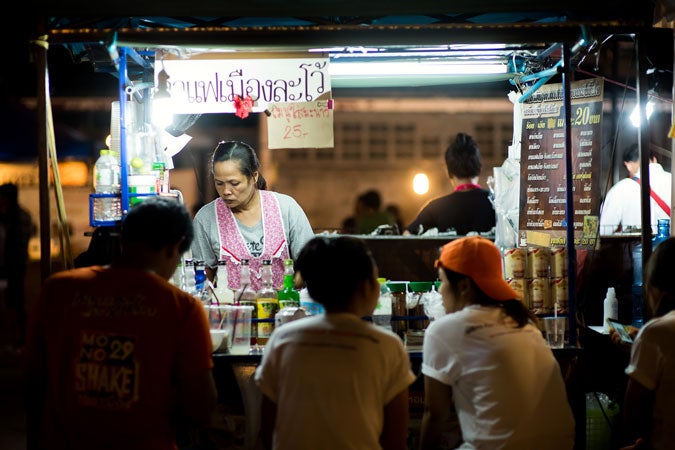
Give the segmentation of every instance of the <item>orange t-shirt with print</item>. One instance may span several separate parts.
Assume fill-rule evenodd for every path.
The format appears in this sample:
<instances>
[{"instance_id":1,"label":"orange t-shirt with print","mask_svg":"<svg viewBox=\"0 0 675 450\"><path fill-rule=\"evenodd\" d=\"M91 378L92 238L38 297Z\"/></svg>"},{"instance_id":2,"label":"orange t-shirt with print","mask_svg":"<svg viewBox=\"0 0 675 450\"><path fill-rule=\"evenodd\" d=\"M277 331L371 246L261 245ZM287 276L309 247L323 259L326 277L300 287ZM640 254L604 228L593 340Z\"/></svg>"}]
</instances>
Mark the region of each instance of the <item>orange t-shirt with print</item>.
<instances>
[{"instance_id":1,"label":"orange t-shirt with print","mask_svg":"<svg viewBox=\"0 0 675 450\"><path fill-rule=\"evenodd\" d=\"M155 274L128 268L106 268L94 266L54 274L45 282L30 325L32 331L27 354L29 370L47 370L48 381L44 419L44 442L48 448L77 448L176 449L174 426L176 379L213 368L212 347L206 313L199 300L174 286Z\"/></svg>"}]
</instances>

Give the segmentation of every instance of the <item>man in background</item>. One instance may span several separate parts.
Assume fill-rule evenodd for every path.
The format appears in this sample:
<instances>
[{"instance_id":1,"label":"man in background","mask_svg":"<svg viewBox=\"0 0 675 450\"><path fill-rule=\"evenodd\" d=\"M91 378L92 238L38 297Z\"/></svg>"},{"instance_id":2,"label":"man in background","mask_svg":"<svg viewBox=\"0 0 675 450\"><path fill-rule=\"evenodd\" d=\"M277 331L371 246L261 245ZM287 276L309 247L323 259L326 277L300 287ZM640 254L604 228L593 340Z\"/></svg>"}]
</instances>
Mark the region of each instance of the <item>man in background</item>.
<instances>
[{"instance_id":1,"label":"man in background","mask_svg":"<svg viewBox=\"0 0 675 450\"><path fill-rule=\"evenodd\" d=\"M109 266L91 266L56 273L44 282L39 299L29 317L28 336L24 363L28 449L79 449L174 450L177 446L177 428L181 424L206 424L210 421L217 397L212 371L212 346L207 316L201 301L168 282L184 252L189 249L194 236L191 216L183 205L172 197L149 197L132 207L122 226L122 254Z\"/></svg>"},{"instance_id":2,"label":"man in background","mask_svg":"<svg viewBox=\"0 0 675 450\"><path fill-rule=\"evenodd\" d=\"M355 223L355 234L371 234L379 225L395 225L395 218L389 212L381 209L382 201L379 191L372 189L360 194L357 200Z\"/></svg>"},{"instance_id":3,"label":"man in background","mask_svg":"<svg viewBox=\"0 0 675 450\"><path fill-rule=\"evenodd\" d=\"M26 316L25 293L24 285L28 261L28 246L31 236L35 234L36 227L30 215L18 202L18 186L13 183L0 184L0 299L4 291L4 303L2 307L6 312L4 325L9 331L9 343L15 350L19 350L24 346Z\"/></svg>"},{"instance_id":4,"label":"man in background","mask_svg":"<svg viewBox=\"0 0 675 450\"><path fill-rule=\"evenodd\" d=\"M610 188L605 197L600 214L600 234L605 235L617 232L628 232L633 231L638 232L642 228L641 211L640 159L638 144L634 143L625 149L623 155L623 162L628 172L628 176L618 182ZM651 222L652 230L655 231L659 219L670 219L671 189L672 178L671 174L665 171L654 155L650 154L649 174L651 191L650 195L651 201Z\"/></svg>"}]
</instances>

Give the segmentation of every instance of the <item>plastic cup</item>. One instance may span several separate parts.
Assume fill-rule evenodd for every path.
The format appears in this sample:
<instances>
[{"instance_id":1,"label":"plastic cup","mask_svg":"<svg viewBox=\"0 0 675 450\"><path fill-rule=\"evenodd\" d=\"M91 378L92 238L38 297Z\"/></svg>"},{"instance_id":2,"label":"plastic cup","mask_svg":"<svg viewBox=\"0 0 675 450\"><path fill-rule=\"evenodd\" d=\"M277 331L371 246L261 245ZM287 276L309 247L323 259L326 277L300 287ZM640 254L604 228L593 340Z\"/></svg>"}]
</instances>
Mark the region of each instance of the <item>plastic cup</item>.
<instances>
[{"instance_id":1,"label":"plastic cup","mask_svg":"<svg viewBox=\"0 0 675 450\"><path fill-rule=\"evenodd\" d=\"M253 310L253 306L249 305L227 305L227 325L228 329L232 330L230 335L231 339L229 350L230 354L236 354L245 355L249 354L251 346L251 327Z\"/></svg>"},{"instance_id":2,"label":"plastic cup","mask_svg":"<svg viewBox=\"0 0 675 450\"><path fill-rule=\"evenodd\" d=\"M566 317L545 317L544 320L545 331L547 343L551 348L563 348L565 343L566 321Z\"/></svg>"},{"instance_id":3,"label":"plastic cup","mask_svg":"<svg viewBox=\"0 0 675 450\"><path fill-rule=\"evenodd\" d=\"M213 349L214 352L223 352L228 350L230 344L231 328L228 327L227 318L227 306L223 305L208 305L205 306L209 320L210 330Z\"/></svg>"}]
</instances>

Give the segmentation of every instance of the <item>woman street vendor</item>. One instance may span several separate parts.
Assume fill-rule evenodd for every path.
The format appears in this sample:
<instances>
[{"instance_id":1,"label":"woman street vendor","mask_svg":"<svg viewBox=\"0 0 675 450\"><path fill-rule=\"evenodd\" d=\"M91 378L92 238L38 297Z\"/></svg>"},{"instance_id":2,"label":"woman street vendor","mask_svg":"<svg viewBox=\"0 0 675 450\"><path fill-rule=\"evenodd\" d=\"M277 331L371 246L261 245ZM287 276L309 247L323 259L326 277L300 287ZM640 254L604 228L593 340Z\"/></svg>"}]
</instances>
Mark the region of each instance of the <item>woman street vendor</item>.
<instances>
[{"instance_id":1,"label":"woman street vendor","mask_svg":"<svg viewBox=\"0 0 675 450\"><path fill-rule=\"evenodd\" d=\"M296 257L306 242L313 238L314 234L308 219L300 205L290 196L265 189L266 183L259 170L259 161L253 148L247 144L239 141L222 141L216 147L212 156L212 173L218 197L201 208L194 217L195 239L191 247L193 260L204 260L208 279L213 280L219 259L226 261L229 287L236 290L240 283L239 275L242 259L248 259L251 267L251 287L257 291L260 287L260 268L263 260L272 260L274 287L283 285L284 259Z\"/></svg>"}]
</instances>

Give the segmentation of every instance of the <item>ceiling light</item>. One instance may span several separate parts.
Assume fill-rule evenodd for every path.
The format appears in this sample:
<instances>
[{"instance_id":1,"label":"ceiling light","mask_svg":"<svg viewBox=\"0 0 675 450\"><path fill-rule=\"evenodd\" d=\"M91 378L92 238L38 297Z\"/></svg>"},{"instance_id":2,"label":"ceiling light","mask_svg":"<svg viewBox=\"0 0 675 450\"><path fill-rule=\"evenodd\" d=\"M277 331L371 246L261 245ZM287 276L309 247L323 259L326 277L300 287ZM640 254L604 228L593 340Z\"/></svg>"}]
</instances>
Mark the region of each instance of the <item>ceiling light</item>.
<instances>
[{"instance_id":1,"label":"ceiling light","mask_svg":"<svg viewBox=\"0 0 675 450\"><path fill-rule=\"evenodd\" d=\"M640 127L640 105L638 104L633 111L630 116L630 120L634 127ZM646 107L646 118L649 119L653 112L655 107L654 101L648 100Z\"/></svg>"},{"instance_id":2,"label":"ceiling light","mask_svg":"<svg viewBox=\"0 0 675 450\"><path fill-rule=\"evenodd\" d=\"M410 61L390 61L386 62L379 61L375 62L332 62L329 71L332 78L355 76L398 76L405 75L410 76L459 75L506 74L508 69L507 65L499 62L463 61L430 62Z\"/></svg>"},{"instance_id":3,"label":"ceiling light","mask_svg":"<svg viewBox=\"0 0 675 450\"><path fill-rule=\"evenodd\" d=\"M157 89L152 98L152 110L151 119L153 124L162 129L170 125L173 121L174 112L170 94L168 91L168 83L169 76L165 70L161 70L158 74Z\"/></svg>"}]
</instances>

